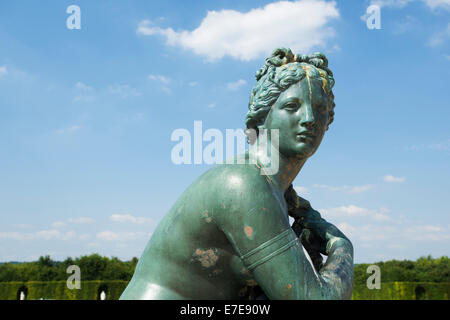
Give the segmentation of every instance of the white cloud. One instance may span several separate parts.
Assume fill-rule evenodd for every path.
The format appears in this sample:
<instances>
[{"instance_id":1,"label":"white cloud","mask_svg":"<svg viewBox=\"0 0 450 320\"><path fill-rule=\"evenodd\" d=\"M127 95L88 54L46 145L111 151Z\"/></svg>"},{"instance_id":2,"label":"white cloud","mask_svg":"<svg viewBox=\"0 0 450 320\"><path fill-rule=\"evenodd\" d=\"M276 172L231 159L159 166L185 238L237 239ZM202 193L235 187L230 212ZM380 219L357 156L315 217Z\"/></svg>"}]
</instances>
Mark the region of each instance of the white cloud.
<instances>
[{"instance_id":1,"label":"white cloud","mask_svg":"<svg viewBox=\"0 0 450 320\"><path fill-rule=\"evenodd\" d=\"M104 232L100 232L97 234L97 238L104 240L111 241L118 240L118 234L110 231L102 231Z\"/></svg>"},{"instance_id":2,"label":"white cloud","mask_svg":"<svg viewBox=\"0 0 450 320\"><path fill-rule=\"evenodd\" d=\"M75 88L83 91L92 91L93 89L93 87L87 85L82 82L78 82L75 84Z\"/></svg>"},{"instance_id":3,"label":"white cloud","mask_svg":"<svg viewBox=\"0 0 450 320\"><path fill-rule=\"evenodd\" d=\"M413 16L407 15L407 16L398 21L394 22L393 25L393 34L398 35L400 35L413 30L420 28L420 22L415 18Z\"/></svg>"},{"instance_id":4,"label":"white cloud","mask_svg":"<svg viewBox=\"0 0 450 320\"><path fill-rule=\"evenodd\" d=\"M344 192L352 194L361 193L370 190L374 189L374 185L369 184L365 185L355 186L346 186L348 185L340 186L331 186L324 184L314 184L313 187L318 188L325 189L329 191L336 192Z\"/></svg>"},{"instance_id":5,"label":"white cloud","mask_svg":"<svg viewBox=\"0 0 450 320\"><path fill-rule=\"evenodd\" d=\"M334 44L332 48L328 50L329 53L336 52L340 52L342 51L341 47L337 44Z\"/></svg>"},{"instance_id":6,"label":"white cloud","mask_svg":"<svg viewBox=\"0 0 450 320\"><path fill-rule=\"evenodd\" d=\"M214 108L216 105L216 103L211 103L207 106L210 108Z\"/></svg>"},{"instance_id":7,"label":"white cloud","mask_svg":"<svg viewBox=\"0 0 450 320\"><path fill-rule=\"evenodd\" d=\"M450 140L442 142L439 143L436 143L429 145L429 149L433 150L442 151L446 151L450 150ZM450 55L448 59L450 60Z\"/></svg>"},{"instance_id":8,"label":"white cloud","mask_svg":"<svg viewBox=\"0 0 450 320\"><path fill-rule=\"evenodd\" d=\"M372 0L370 4L379 6L380 8L383 7L402 8L414 0Z\"/></svg>"},{"instance_id":9,"label":"white cloud","mask_svg":"<svg viewBox=\"0 0 450 320\"><path fill-rule=\"evenodd\" d=\"M80 224L88 224L93 223L96 221L92 218L86 217L79 217L77 218L69 218L69 220L67 220L71 223Z\"/></svg>"},{"instance_id":10,"label":"white cloud","mask_svg":"<svg viewBox=\"0 0 450 320\"><path fill-rule=\"evenodd\" d=\"M409 254L426 254L420 248L426 247L437 255L446 254L446 249L445 245L450 239L450 226L425 224L421 221L404 221L397 216L388 220L366 219L372 214L371 210L354 206L341 207L332 209L328 212L324 211L324 218L328 220L327 215L332 216L334 221L329 221L338 227L352 242L355 249L357 260L364 256L361 260L372 260L377 259L377 253L387 254L389 259L396 258L404 258ZM388 209L382 209L377 212L382 214ZM398 251L402 248L407 250ZM363 219L358 219L358 217L363 217Z\"/></svg>"},{"instance_id":11,"label":"white cloud","mask_svg":"<svg viewBox=\"0 0 450 320\"><path fill-rule=\"evenodd\" d=\"M84 83L79 81L74 86L75 90L76 88L77 95L74 97L73 102L92 102L95 98L93 94L94 90L94 88Z\"/></svg>"},{"instance_id":12,"label":"white cloud","mask_svg":"<svg viewBox=\"0 0 450 320\"><path fill-rule=\"evenodd\" d=\"M450 138L449 140L436 143L434 143L427 145L423 144L419 145L413 145L409 147L406 147L406 150L413 151L419 151L429 149L429 150L440 151L449 151L450 149ZM450 54L448 57L449 61L450 59Z\"/></svg>"},{"instance_id":13,"label":"white cloud","mask_svg":"<svg viewBox=\"0 0 450 320\"><path fill-rule=\"evenodd\" d=\"M54 229L48 230L43 230L32 233L5 232L0 232L0 239L4 239L20 241L33 240L70 240L76 238L76 233L73 231L69 231L64 233Z\"/></svg>"},{"instance_id":14,"label":"white cloud","mask_svg":"<svg viewBox=\"0 0 450 320\"><path fill-rule=\"evenodd\" d=\"M396 244L390 244L386 246L390 249L399 250L407 248L404 246L406 245Z\"/></svg>"},{"instance_id":15,"label":"white cloud","mask_svg":"<svg viewBox=\"0 0 450 320\"><path fill-rule=\"evenodd\" d=\"M36 233L36 238L45 239L43 240L57 239L61 237L61 232L57 230L43 230Z\"/></svg>"},{"instance_id":16,"label":"white cloud","mask_svg":"<svg viewBox=\"0 0 450 320\"><path fill-rule=\"evenodd\" d=\"M339 18L339 12L334 1L314 0L300 0L298 1L282 1L271 3L261 8L256 8L244 13L238 11L225 9L220 11L209 11L196 29L175 31L171 28L164 29L157 26L149 20L140 21L136 33L142 35L160 35L166 38L167 45L177 46L190 50L199 55L206 57L210 62L227 56L246 61L258 58L263 55L267 55L277 47L290 47L294 52L307 53L314 48L326 46L326 41L334 36L334 30L328 25L331 20Z\"/></svg>"},{"instance_id":17,"label":"white cloud","mask_svg":"<svg viewBox=\"0 0 450 320\"><path fill-rule=\"evenodd\" d=\"M420 241L444 241L450 239L450 231L438 226L428 225L422 226L412 226L404 229L404 235L413 240Z\"/></svg>"},{"instance_id":18,"label":"white cloud","mask_svg":"<svg viewBox=\"0 0 450 320\"><path fill-rule=\"evenodd\" d=\"M0 65L0 79L5 78L5 80L7 75L7 78L13 81L22 81L20 82L27 81L31 81L36 80L35 76L16 68L12 65Z\"/></svg>"},{"instance_id":19,"label":"white cloud","mask_svg":"<svg viewBox=\"0 0 450 320\"><path fill-rule=\"evenodd\" d=\"M76 232L72 231L69 231L63 234L62 235L61 239L64 240L70 240L76 238Z\"/></svg>"},{"instance_id":20,"label":"white cloud","mask_svg":"<svg viewBox=\"0 0 450 320\"><path fill-rule=\"evenodd\" d=\"M373 0L369 3L372 5L378 5L381 9L381 7L402 8L409 4L410 3L417 0ZM442 8L445 9L450 10L450 0L419 0L421 1L427 5L430 9L434 10L438 8Z\"/></svg>"},{"instance_id":21,"label":"white cloud","mask_svg":"<svg viewBox=\"0 0 450 320\"><path fill-rule=\"evenodd\" d=\"M138 90L128 85L123 85L113 84L115 85L110 85L108 88L109 92L112 94L118 95L123 98L140 96L141 94L142 93Z\"/></svg>"},{"instance_id":22,"label":"white cloud","mask_svg":"<svg viewBox=\"0 0 450 320\"><path fill-rule=\"evenodd\" d=\"M75 132L81 129L81 127L77 125L73 125L68 127L56 130L56 133L60 134L71 133Z\"/></svg>"},{"instance_id":23,"label":"white cloud","mask_svg":"<svg viewBox=\"0 0 450 320\"><path fill-rule=\"evenodd\" d=\"M227 89L230 90L236 90L243 86L247 84L247 80L246 82L244 79L240 79L234 82L227 83Z\"/></svg>"},{"instance_id":24,"label":"white cloud","mask_svg":"<svg viewBox=\"0 0 450 320\"><path fill-rule=\"evenodd\" d=\"M442 228L438 226L428 225L423 226L421 225L411 225L409 226L402 226L399 228L390 228L388 232L385 233L386 237L394 239L401 239L409 241L440 241L450 239L450 235L449 231Z\"/></svg>"},{"instance_id":25,"label":"white cloud","mask_svg":"<svg viewBox=\"0 0 450 320\"><path fill-rule=\"evenodd\" d=\"M189 86L193 87L197 85L199 83L196 81L191 81L193 82L189 82Z\"/></svg>"},{"instance_id":26,"label":"white cloud","mask_svg":"<svg viewBox=\"0 0 450 320\"><path fill-rule=\"evenodd\" d=\"M10 232L0 232L0 239L19 240L29 240L33 238L33 234L29 233Z\"/></svg>"},{"instance_id":27,"label":"white cloud","mask_svg":"<svg viewBox=\"0 0 450 320\"><path fill-rule=\"evenodd\" d=\"M107 231L104 231L97 233L96 237L99 239L107 241L124 241L135 240L144 238L148 238L150 234L149 233L141 232L117 232Z\"/></svg>"},{"instance_id":28,"label":"white cloud","mask_svg":"<svg viewBox=\"0 0 450 320\"><path fill-rule=\"evenodd\" d=\"M81 94L74 97L73 102L91 102L95 100L95 97L92 95L85 95Z\"/></svg>"},{"instance_id":29,"label":"white cloud","mask_svg":"<svg viewBox=\"0 0 450 320\"><path fill-rule=\"evenodd\" d=\"M11 224L11 227L15 228L26 229L32 228L33 226L29 224L25 224L21 223L19 224Z\"/></svg>"},{"instance_id":30,"label":"white cloud","mask_svg":"<svg viewBox=\"0 0 450 320\"><path fill-rule=\"evenodd\" d=\"M450 38L450 22L445 29L440 32L433 34L428 43L428 45L429 45L433 47L438 46L442 44L447 40Z\"/></svg>"},{"instance_id":31,"label":"white cloud","mask_svg":"<svg viewBox=\"0 0 450 320\"><path fill-rule=\"evenodd\" d=\"M169 77L161 75L155 74L150 74L148 77L148 79L160 82L161 83L166 85L170 83L171 81L171 79Z\"/></svg>"},{"instance_id":32,"label":"white cloud","mask_svg":"<svg viewBox=\"0 0 450 320\"><path fill-rule=\"evenodd\" d=\"M442 227L430 225L427 225L423 227L425 231L430 232L441 232L443 230Z\"/></svg>"},{"instance_id":33,"label":"white cloud","mask_svg":"<svg viewBox=\"0 0 450 320\"><path fill-rule=\"evenodd\" d=\"M393 220L386 214L388 211L388 209L382 208L376 211L375 210L371 210L353 205L343 206L332 208L319 209L319 211L323 216L326 220L330 217L335 218L361 217L367 217L373 220L378 221L386 221Z\"/></svg>"},{"instance_id":34,"label":"white cloud","mask_svg":"<svg viewBox=\"0 0 450 320\"><path fill-rule=\"evenodd\" d=\"M308 189L306 187L300 186L295 186L293 187L294 189L300 196L308 194Z\"/></svg>"},{"instance_id":35,"label":"white cloud","mask_svg":"<svg viewBox=\"0 0 450 320\"><path fill-rule=\"evenodd\" d=\"M348 223L346 222L341 223L337 224L337 228L342 231L345 235L349 235L353 233L356 229L356 228L352 226Z\"/></svg>"},{"instance_id":36,"label":"white cloud","mask_svg":"<svg viewBox=\"0 0 450 320\"><path fill-rule=\"evenodd\" d=\"M160 83L161 84L160 89L166 93L169 94L172 92L168 86L170 84L171 80L172 79L166 76L155 74L150 74L148 77L149 80L155 81Z\"/></svg>"},{"instance_id":37,"label":"white cloud","mask_svg":"<svg viewBox=\"0 0 450 320\"><path fill-rule=\"evenodd\" d=\"M161 86L160 89L164 92L168 94L172 94L170 93L172 92L170 88L166 86Z\"/></svg>"},{"instance_id":38,"label":"white cloud","mask_svg":"<svg viewBox=\"0 0 450 320\"><path fill-rule=\"evenodd\" d=\"M61 236L61 232L57 230L43 230L35 233L35 238L40 239L48 240L59 239Z\"/></svg>"},{"instance_id":39,"label":"white cloud","mask_svg":"<svg viewBox=\"0 0 450 320\"><path fill-rule=\"evenodd\" d=\"M367 185L356 186L350 187L350 188L348 192L353 193L359 193L367 191L373 189L374 187L374 186L369 184Z\"/></svg>"},{"instance_id":40,"label":"white cloud","mask_svg":"<svg viewBox=\"0 0 450 320\"><path fill-rule=\"evenodd\" d=\"M380 9L384 7L391 8L402 8L414 0L371 0L370 3L367 8L374 5L379 7ZM364 14L360 17L362 21L366 22L370 15L366 10L365 10Z\"/></svg>"},{"instance_id":41,"label":"white cloud","mask_svg":"<svg viewBox=\"0 0 450 320\"><path fill-rule=\"evenodd\" d=\"M385 182L394 183L400 183L405 181L405 178L403 177L397 177L390 175L386 175L382 177Z\"/></svg>"},{"instance_id":42,"label":"white cloud","mask_svg":"<svg viewBox=\"0 0 450 320\"><path fill-rule=\"evenodd\" d=\"M438 8L442 8L448 10L450 10L450 0L421 0L425 2L427 6L431 8L433 10Z\"/></svg>"},{"instance_id":43,"label":"white cloud","mask_svg":"<svg viewBox=\"0 0 450 320\"><path fill-rule=\"evenodd\" d=\"M52 227L57 228L63 227L66 226L66 223L61 221L57 221L53 223L52 222Z\"/></svg>"},{"instance_id":44,"label":"white cloud","mask_svg":"<svg viewBox=\"0 0 450 320\"><path fill-rule=\"evenodd\" d=\"M8 74L8 70L6 66L4 65L5 66L1 66L0 69L0 78L1 78L6 75Z\"/></svg>"},{"instance_id":45,"label":"white cloud","mask_svg":"<svg viewBox=\"0 0 450 320\"><path fill-rule=\"evenodd\" d=\"M143 217L136 217L129 214L114 214L110 216L110 220L116 222L126 223L127 222L139 224L147 223L151 223L153 221L151 218Z\"/></svg>"},{"instance_id":46,"label":"white cloud","mask_svg":"<svg viewBox=\"0 0 450 320\"><path fill-rule=\"evenodd\" d=\"M140 120L144 119L145 115L146 114L142 112L138 112L137 114L136 112L136 117L139 121Z\"/></svg>"},{"instance_id":47,"label":"white cloud","mask_svg":"<svg viewBox=\"0 0 450 320\"><path fill-rule=\"evenodd\" d=\"M340 230L348 237L355 245L366 244L367 246L367 242L376 244L380 244L380 241L384 241L392 239L394 237L400 234L396 232L396 228L390 225L362 225L356 226L345 222L338 225L344 228Z\"/></svg>"}]
</instances>

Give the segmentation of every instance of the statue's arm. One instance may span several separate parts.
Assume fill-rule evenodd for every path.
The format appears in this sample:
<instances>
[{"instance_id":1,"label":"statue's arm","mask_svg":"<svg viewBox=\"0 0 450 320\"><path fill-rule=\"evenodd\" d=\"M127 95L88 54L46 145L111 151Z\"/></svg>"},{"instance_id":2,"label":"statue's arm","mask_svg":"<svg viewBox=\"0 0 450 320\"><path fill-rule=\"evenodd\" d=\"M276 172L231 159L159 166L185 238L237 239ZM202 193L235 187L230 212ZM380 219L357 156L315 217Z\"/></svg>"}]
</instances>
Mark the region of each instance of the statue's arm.
<instances>
[{"instance_id":1,"label":"statue's arm","mask_svg":"<svg viewBox=\"0 0 450 320\"><path fill-rule=\"evenodd\" d=\"M320 267L320 274L326 282L339 284L333 289L342 291L336 294L350 298L353 284L353 247L350 241L338 228L321 217L320 213L311 207L310 202L298 196L298 204L297 208L288 213L296 220L292 227L294 231L300 238L303 245L309 249L309 252L326 254L328 258L324 266ZM341 268L342 265L347 265L352 267Z\"/></svg>"},{"instance_id":2,"label":"statue's arm","mask_svg":"<svg viewBox=\"0 0 450 320\"><path fill-rule=\"evenodd\" d=\"M253 185L243 189L235 188L229 191L223 204L226 209L216 221L227 237L242 260L244 264L269 299L348 299L351 295L353 276L353 249L351 243L346 239L329 234L326 250L329 257L323 268L317 273L311 264L297 236L290 226L288 218L278 202L264 186Z\"/></svg>"}]
</instances>

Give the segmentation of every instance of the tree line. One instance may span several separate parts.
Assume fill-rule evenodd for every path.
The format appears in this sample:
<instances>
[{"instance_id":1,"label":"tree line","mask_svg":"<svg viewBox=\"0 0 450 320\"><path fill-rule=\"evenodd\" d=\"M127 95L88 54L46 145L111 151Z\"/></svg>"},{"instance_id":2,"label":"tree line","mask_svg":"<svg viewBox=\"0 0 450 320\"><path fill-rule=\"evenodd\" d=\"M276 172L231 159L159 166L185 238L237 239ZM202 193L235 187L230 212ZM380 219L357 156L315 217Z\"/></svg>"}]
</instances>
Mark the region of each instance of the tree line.
<instances>
[{"instance_id":1,"label":"tree line","mask_svg":"<svg viewBox=\"0 0 450 320\"><path fill-rule=\"evenodd\" d=\"M415 261L407 260L388 260L390 261L372 263L380 267L381 277L381 282L392 282L396 281L401 282L450 282L450 260L446 255L439 258L433 258L430 256L422 257ZM354 284L365 284L370 274L367 273L367 267L373 264L357 264L354 269Z\"/></svg>"},{"instance_id":2,"label":"tree line","mask_svg":"<svg viewBox=\"0 0 450 320\"><path fill-rule=\"evenodd\" d=\"M49 255L41 256L36 262L10 263L0 264L0 282L21 281L51 281L66 280L70 275L66 271L70 265L77 265L81 271L81 280L130 280L132 276L138 260L136 257L128 261L122 261L116 257L105 257L98 254L92 254L79 257L74 259L69 257L63 261L55 261L51 259Z\"/></svg>"},{"instance_id":3,"label":"tree line","mask_svg":"<svg viewBox=\"0 0 450 320\"><path fill-rule=\"evenodd\" d=\"M69 274L65 273L69 265L76 265L80 267L82 280L122 280L129 281L133 275L138 259L135 257L128 261L123 261L115 257L105 257L98 254L92 254L74 258L68 258L63 261L54 261L48 256L41 256L36 262L10 263L6 263L0 264L0 282L21 281L46 281L67 280ZM446 256L435 258L428 256L419 258L415 261L407 260L393 260L368 264L361 264L355 265L354 272L355 284L365 284L370 274L366 273L369 265L375 264L379 266L381 271L381 282L388 282L398 281L405 282L450 282L450 259Z\"/></svg>"}]
</instances>

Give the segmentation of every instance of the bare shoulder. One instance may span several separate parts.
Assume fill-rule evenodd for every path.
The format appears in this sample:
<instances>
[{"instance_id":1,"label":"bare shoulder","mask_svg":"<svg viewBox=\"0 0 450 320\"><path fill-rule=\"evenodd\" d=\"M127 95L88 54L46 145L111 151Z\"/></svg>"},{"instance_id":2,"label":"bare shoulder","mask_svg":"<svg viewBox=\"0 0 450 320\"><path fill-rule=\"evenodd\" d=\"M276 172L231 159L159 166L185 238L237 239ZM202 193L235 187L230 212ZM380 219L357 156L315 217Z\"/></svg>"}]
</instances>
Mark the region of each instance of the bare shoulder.
<instances>
[{"instance_id":1,"label":"bare shoulder","mask_svg":"<svg viewBox=\"0 0 450 320\"><path fill-rule=\"evenodd\" d=\"M214 221L221 227L225 227L231 224L239 224L248 219L256 219L263 216L272 215L279 217L287 216L283 194L276 186L270 183L270 178L261 174L260 169L254 165L221 165L213 168L206 172L202 179L203 189L207 189L208 199L208 205L212 210L214 217Z\"/></svg>"},{"instance_id":2,"label":"bare shoulder","mask_svg":"<svg viewBox=\"0 0 450 320\"><path fill-rule=\"evenodd\" d=\"M268 191L270 192L267 179L263 174L262 176L259 169L254 165L247 164L243 165L225 165L217 165L205 173L201 178L203 186L209 189L209 191L214 193L215 198L220 198L224 200L229 199L237 200L238 199L244 200L251 198L251 194Z\"/></svg>"}]
</instances>

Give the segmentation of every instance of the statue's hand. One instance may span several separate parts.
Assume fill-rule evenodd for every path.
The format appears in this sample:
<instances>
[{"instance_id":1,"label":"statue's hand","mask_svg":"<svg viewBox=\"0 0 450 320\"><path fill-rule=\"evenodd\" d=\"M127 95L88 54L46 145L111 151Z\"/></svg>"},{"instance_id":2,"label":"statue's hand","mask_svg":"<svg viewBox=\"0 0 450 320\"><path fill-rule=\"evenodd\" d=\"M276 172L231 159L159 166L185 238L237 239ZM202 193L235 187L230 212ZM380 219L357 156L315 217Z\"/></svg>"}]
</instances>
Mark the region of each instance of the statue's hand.
<instances>
[{"instance_id":1,"label":"statue's hand","mask_svg":"<svg viewBox=\"0 0 450 320\"><path fill-rule=\"evenodd\" d=\"M327 249L327 245L329 241L333 239L340 238L348 240L346 236L334 225L321 218L319 219L305 219L302 223L303 231L301 237L302 243L305 242L311 246L314 249L325 255L328 255Z\"/></svg>"},{"instance_id":2,"label":"statue's hand","mask_svg":"<svg viewBox=\"0 0 450 320\"><path fill-rule=\"evenodd\" d=\"M289 214L294 217L295 221L292 226L292 228L300 239L303 246L308 253L311 259L316 270L318 271L322 268L323 264L323 259L318 248L320 248L322 244L318 243L318 239L314 239L314 237L311 232L305 231L304 227L305 222L310 221L320 221L321 217L318 211L312 209L308 202L305 200L306 205L300 206L290 211Z\"/></svg>"}]
</instances>

